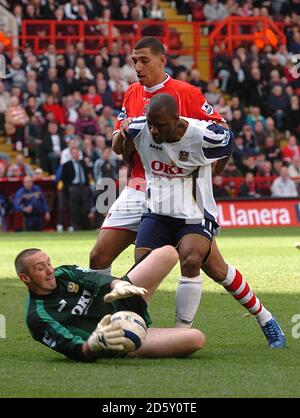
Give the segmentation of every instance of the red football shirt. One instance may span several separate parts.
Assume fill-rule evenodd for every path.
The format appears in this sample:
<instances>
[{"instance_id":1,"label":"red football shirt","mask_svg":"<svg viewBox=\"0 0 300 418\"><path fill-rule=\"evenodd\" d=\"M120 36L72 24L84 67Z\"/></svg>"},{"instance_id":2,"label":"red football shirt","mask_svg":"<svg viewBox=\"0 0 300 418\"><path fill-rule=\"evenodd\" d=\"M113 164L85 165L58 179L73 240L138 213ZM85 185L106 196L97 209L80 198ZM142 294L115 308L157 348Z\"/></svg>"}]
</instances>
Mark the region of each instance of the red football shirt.
<instances>
[{"instance_id":1,"label":"red football shirt","mask_svg":"<svg viewBox=\"0 0 300 418\"><path fill-rule=\"evenodd\" d=\"M151 88L146 87L137 82L131 85L128 89L125 95L122 110L122 114L120 114L115 126L115 132L119 129L122 119L129 117L136 117L144 115L150 100L155 94L166 93L171 95L176 99L180 115L196 119L219 122L224 121L221 115L216 112L211 105L209 105L203 93L196 87L186 82L185 82L168 77L164 82ZM133 155L131 175L131 179L140 178L145 179L144 169L138 153L137 152Z\"/></svg>"}]
</instances>

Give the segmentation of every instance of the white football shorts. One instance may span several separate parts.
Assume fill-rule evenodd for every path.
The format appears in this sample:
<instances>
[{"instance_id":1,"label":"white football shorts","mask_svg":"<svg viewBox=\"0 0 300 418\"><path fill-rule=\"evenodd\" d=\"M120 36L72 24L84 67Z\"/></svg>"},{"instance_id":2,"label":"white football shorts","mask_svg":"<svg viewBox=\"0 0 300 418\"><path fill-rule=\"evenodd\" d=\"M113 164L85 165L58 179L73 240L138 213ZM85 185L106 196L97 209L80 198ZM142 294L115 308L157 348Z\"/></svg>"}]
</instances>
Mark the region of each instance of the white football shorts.
<instances>
[{"instance_id":1,"label":"white football shorts","mask_svg":"<svg viewBox=\"0 0 300 418\"><path fill-rule=\"evenodd\" d=\"M142 216L145 211L145 192L129 187L125 187L117 199L110 208L104 221L100 229L121 229L137 232L140 224Z\"/></svg>"}]
</instances>

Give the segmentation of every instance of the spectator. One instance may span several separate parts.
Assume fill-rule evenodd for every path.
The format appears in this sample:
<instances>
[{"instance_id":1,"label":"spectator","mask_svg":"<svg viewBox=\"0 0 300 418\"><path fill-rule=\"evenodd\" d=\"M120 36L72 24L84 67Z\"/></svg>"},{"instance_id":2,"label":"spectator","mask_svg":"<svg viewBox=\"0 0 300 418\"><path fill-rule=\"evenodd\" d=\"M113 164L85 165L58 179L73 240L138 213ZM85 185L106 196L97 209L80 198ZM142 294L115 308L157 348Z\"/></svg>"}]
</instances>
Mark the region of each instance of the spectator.
<instances>
[{"instance_id":1,"label":"spectator","mask_svg":"<svg viewBox=\"0 0 300 418\"><path fill-rule=\"evenodd\" d=\"M233 110L233 114L232 119L230 123L230 126L233 131L236 137L238 135L242 132L243 127L245 123L245 118L241 110L241 109L238 108Z\"/></svg>"},{"instance_id":2,"label":"spectator","mask_svg":"<svg viewBox=\"0 0 300 418\"><path fill-rule=\"evenodd\" d=\"M282 148L281 152L282 154L283 161L289 163L293 160L292 159L296 157L296 158L300 157L300 148L297 143L297 138L293 135L289 137L288 144L288 145Z\"/></svg>"},{"instance_id":3,"label":"spectator","mask_svg":"<svg viewBox=\"0 0 300 418\"><path fill-rule=\"evenodd\" d=\"M112 109L114 105L111 91L107 83L104 79L100 80L97 80L97 88L100 95L101 95L103 106L110 106Z\"/></svg>"},{"instance_id":4,"label":"spectator","mask_svg":"<svg viewBox=\"0 0 300 418\"><path fill-rule=\"evenodd\" d=\"M121 83L117 82L115 88L115 89L112 93L113 103L115 111L116 110L121 111L123 104L124 96L125 94L122 88L122 87Z\"/></svg>"},{"instance_id":5,"label":"spectator","mask_svg":"<svg viewBox=\"0 0 300 418\"><path fill-rule=\"evenodd\" d=\"M89 86L88 87L87 94L84 94L82 97L84 101L92 105L96 113L99 113L103 106L101 96L97 93L95 85L91 85Z\"/></svg>"},{"instance_id":6,"label":"spectator","mask_svg":"<svg viewBox=\"0 0 300 418\"><path fill-rule=\"evenodd\" d=\"M1 80L0 82L0 134L4 135L4 128L5 114L10 102L10 94L9 92L5 90L5 86L3 82Z\"/></svg>"},{"instance_id":7,"label":"spectator","mask_svg":"<svg viewBox=\"0 0 300 418\"><path fill-rule=\"evenodd\" d=\"M8 213L10 209L10 205L9 201L7 197L4 193L0 192L0 233L1 231L3 232L7 231L7 225L6 218ZM0 179L1 177L1 171L0 173Z\"/></svg>"},{"instance_id":8,"label":"spectator","mask_svg":"<svg viewBox=\"0 0 300 418\"><path fill-rule=\"evenodd\" d=\"M38 112L37 115L33 115L29 117L29 122L26 127L25 131L26 145L28 150L28 154L33 164L40 164L40 147L42 143L43 130L43 126L40 119L38 117Z\"/></svg>"},{"instance_id":9,"label":"spectator","mask_svg":"<svg viewBox=\"0 0 300 418\"><path fill-rule=\"evenodd\" d=\"M253 173L251 172L247 172L243 183L240 187L238 194L239 197L254 198L260 197L256 190L256 187Z\"/></svg>"},{"instance_id":10,"label":"spectator","mask_svg":"<svg viewBox=\"0 0 300 418\"><path fill-rule=\"evenodd\" d=\"M243 127L242 136L244 143L244 145L248 152L252 154L253 155L257 154L260 151L256 136L251 128L248 124L245 124Z\"/></svg>"},{"instance_id":11,"label":"spectator","mask_svg":"<svg viewBox=\"0 0 300 418\"><path fill-rule=\"evenodd\" d=\"M4 161L0 160L0 180L3 179L7 178L6 177L7 164Z\"/></svg>"},{"instance_id":12,"label":"spectator","mask_svg":"<svg viewBox=\"0 0 300 418\"><path fill-rule=\"evenodd\" d=\"M57 123L53 119L48 125L48 130L44 135L42 139L42 143L40 147L40 153L41 165L44 171L47 171L54 175L58 166L60 158L61 152L66 146L64 139L59 131Z\"/></svg>"},{"instance_id":13,"label":"spectator","mask_svg":"<svg viewBox=\"0 0 300 418\"><path fill-rule=\"evenodd\" d=\"M55 67L50 67L47 71L47 75L43 81L42 85L43 89L43 92L46 94L50 94L52 85L54 83L58 84L60 91L62 91L62 81L58 78L57 73L57 68Z\"/></svg>"},{"instance_id":14,"label":"spectator","mask_svg":"<svg viewBox=\"0 0 300 418\"><path fill-rule=\"evenodd\" d=\"M60 162L60 166L62 166L69 161L72 160L72 155L71 150L74 148L79 148L80 142L80 137L76 136L75 137L75 138L67 141L67 148L63 149L61 153ZM81 150L79 150L79 159L82 160L83 158L83 154Z\"/></svg>"},{"instance_id":15,"label":"spectator","mask_svg":"<svg viewBox=\"0 0 300 418\"><path fill-rule=\"evenodd\" d=\"M264 144L265 144L266 136L264 125L261 121L256 121L254 125L254 134L256 138L257 142L259 148L263 148Z\"/></svg>"},{"instance_id":16,"label":"spectator","mask_svg":"<svg viewBox=\"0 0 300 418\"><path fill-rule=\"evenodd\" d=\"M259 121L260 122L264 125L265 123L265 119L262 115L259 107L257 106L252 106L251 105L250 110L246 119L246 122L249 126L250 124L251 129L254 129L255 125L255 123Z\"/></svg>"},{"instance_id":17,"label":"spectator","mask_svg":"<svg viewBox=\"0 0 300 418\"><path fill-rule=\"evenodd\" d=\"M290 98L290 108L287 114L286 119L286 126L288 130L293 134L291 135L297 135L299 139L300 135L300 114L299 97L296 95L292 95Z\"/></svg>"},{"instance_id":18,"label":"spectator","mask_svg":"<svg viewBox=\"0 0 300 418\"><path fill-rule=\"evenodd\" d=\"M267 160L271 162L272 165L276 159L279 158L280 154L280 150L275 144L275 143L274 139L270 136L269 136L265 138L264 153L265 155Z\"/></svg>"},{"instance_id":19,"label":"spectator","mask_svg":"<svg viewBox=\"0 0 300 418\"><path fill-rule=\"evenodd\" d=\"M207 88L207 82L201 79L199 70L196 68L192 68L190 72L190 78L189 80L190 84L191 84L199 88L204 92L206 92Z\"/></svg>"},{"instance_id":20,"label":"spectator","mask_svg":"<svg viewBox=\"0 0 300 418\"><path fill-rule=\"evenodd\" d=\"M113 128L116 122L116 117L114 116L112 108L108 106L105 106L103 109L101 116L98 119L98 121L100 128L101 135L105 133L105 129L108 125L109 126Z\"/></svg>"},{"instance_id":21,"label":"spectator","mask_svg":"<svg viewBox=\"0 0 300 418\"><path fill-rule=\"evenodd\" d=\"M84 161L80 159L80 154L79 149L74 147L71 150L72 159L64 164L62 168L61 180L63 180L65 192L67 193L70 211L70 218L72 230L88 229L89 225L88 216L91 210L91 195L89 185L88 171Z\"/></svg>"},{"instance_id":22,"label":"spectator","mask_svg":"<svg viewBox=\"0 0 300 418\"><path fill-rule=\"evenodd\" d=\"M231 62L230 75L228 82L228 87L227 89L230 94L236 94L243 98L245 93L244 93L246 82L246 72L240 58L236 56L234 56Z\"/></svg>"},{"instance_id":23,"label":"spectator","mask_svg":"<svg viewBox=\"0 0 300 418\"><path fill-rule=\"evenodd\" d=\"M206 96L208 103L209 103L213 106L215 106L217 103L220 97L220 93L217 90L217 89L216 85L214 81L210 81L209 83L208 81L207 88Z\"/></svg>"},{"instance_id":24,"label":"spectator","mask_svg":"<svg viewBox=\"0 0 300 418\"><path fill-rule=\"evenodd\" d=\"M105 147L105 137L102 135L97 135L95 138L95 150L98 156L98 158L101 158L103 150Z\"/></svg>"},{"instance_id":25,"label":"spectator","mask_svg":"<svg viewBox=\"0 0 300 418\"><path fill-rule=\"evenodd\" d=\"M74 97L74 95L69 95L64 97L63 102L63 111L65 115L65 119L67 124L71 125L75 125L78 119L78 115L77 106Z\"/></svg>"},{"instance_id":26,"label":"spectator","mask_svg":"<svg viewBox=\"0 0 300 418\"><path fill-rule=\"evenodd\" d=\"M274 140L277 145L277 139L278 141L281 135L281 134L276 127L274 119L272 117L268 117L266 120L265 127L265 132L267 136L271 136Z\"/></svg>"},{"instance_id":27,"label":"spectator","mask_svg":"<svg viewBox=\"0 0 300 418\"><path fill-rule=\"evenodd\" d=\"M233 118L231 107L227 104L223 96L221 96L218 101L218 102L214 107L215 109L226 121L231 122Z\"/></svg>"},{"instance_id":28,"label":"spectator","mask_svg":"<svg viewBox=\"0 0 300 418\"><path fill-rule=\"evenodd\" d=\"M300 34L299 30L293 32L292 38L289 44L288 49L292 54L299 54L300 52Z\"/></svg>"},{"instance_id":29,"label":"spectator","mask_svg":"<svg viewBox=\"0 0 300 418\"><path fill-rule=\"evenodd\" d=\"M137 81L137 78L136 73L134 69L133 64L131 57L131 55L126 55L125 60L125 64L123 65L121 69L122 77L129 85Z\"/></svg>"},{"instance_id":30,"label":"spectator","mask_svg":"<svg viewBox=\"0 0 300 418\"><path fill-rule=\"evenodd\" d=\"M228 16L228 12L225 6L217 0L208 0L205 5L203 9L204 16L206 20L211 21L218 21L223 19Z\"/></svg>"},{"instance_id":31,"label":"spectator","mask_svg":"<svg viewBox=\"0 0 300 418\"><path fill-rule=\"evenodd\" d=\"M41 16L43 19L50 20L54 20L55 18L55 12L58 7L58 4L56 0L48 0L42 7L41 12Z\"/></svg>"},{"instance_id":32,"label":"spectator","mask_svg":"<svg viewBox=\"0 0 300 418\"><path fill-rule=\"evenodd\" d=\"M285 129L285 119L290 106L289 102L289 98L280 85L275 85L272 90L268 98L268 103L272 116L275 120L277 128L281 131Z\"/></svg>"},{"instance_id":33,"label":"spectator","mask_svg":"<svg viewBox=\"0 0 300 418\"><path fill-rule=\"evenodd\" d=\"M165 18L164 13L161 7L160 6L160 1L158 0L151 0L147 10L147 16L149 19L158 20L164 20Z\"/></svg>"},{"instance_id":34,"label":"spectator","mask_svg":"<svg viewBox=\"0 0 300 418\"><path fill-rule=\"evenodd\" d=\"M273 183L271 187L272 197L277 197L281 198L288 197L297 197L298 195L296 185L294 181L290 179L289 174L288 168L284 166L281 169L280 173L280 177L276 178Z\"/></svg>"},{"instance_id":35,"label":"spectator","mask_svg":"<svg viewBox=\"0 0 300 418\"><path fill-rule=\"evenodd\" d=\"M79 109L79 116L76 122L75 126L75 130L76 134L82 137L85 135L97 135L99 132L99 127L96 119L96 115L93 109L92 105L86 102L83 102Z\"/></svg>"},{"instance_id":36,"label":"spectator","mask_svg":"<svg viewBox=\"0 0 300 418\"><path fill-rule=\"evenodd\" d=\"M215 198L218 199L225 198L229 198L230 196L226 187L224 186L223 181L223 177L218 175L213 178L213 193Z\"/></svg>"},{"instance_id":37,"label":"spectator","mask_svg":"<svg viewBox=\"0 0 300 418\"><path fill-rule=\"evenodd\" d=\"M266 45L271 45L272 48L276 48L278 45L278 40L275 34L270 28L266 26L264 28L264 24L258 21L257 25L256 30L253 35L254 39L254 44L260 49L258 50L262 50L264 49Z\"/></svg>"},{"instance_id":38,"label":"spectator","mask_svg":"<svg viewBox=\"0 0 300 418\"><path fill-rule=\"evenodd\" d=\"M10 71L12 83L15 86L21 87L24 82L25 84L26 78L26 74L23 68L22 67L22 59L18 56L14 56L11 63L11 69Z\"/></svg>"},{"instance_id":39,"label":"spectator","mask_svg":"<svg viewBox=\"0 0 300 418\"><path fill-rule=\"evenodd\" d=\"M92 179L93 168L94 162L98 159L98 155L93 145L93 137L88 135L85 135L83 140L82 142L82 146L83 158L86 166L88 170L88 173Z\"/></svg>"},{"instance_id":40,"label":"spectator","mask_svg":"<svg viewBox=\"0 0 300 418\"><path fill-rule=\"evenodd\" d=\"M75 91L80 91L81 86L80 85L79 81L75 79L75 73L73 69L72 68L68 68L65 73L64 77L62 80L62 89L64 93L64 96L72 95Z\"/></svg>"},{"instance_id":41,"label":"spectator","mask_svg":"<svg viewBox=\"0 0 300 418\"><path fill-rule=\"evenodd\" d=\"M288 167L288 172L290 177L293 178L298 177L300 181L300 156L298 157L293 157L291 163Z\"/></svg>"},{"instance_id":42,"label":"spectator","mask_svg":"<svg viewBox=\"0 0 300 418\"><path fill-rule=\"evenodd\" d=\"M117 178L117 168L116 161L112 156L112 152L111 148L105 147L102 152L102 155L100 159L97 159L94 165L94 172L93 172L96 183L101 179L106 178L110 178L114 180L118 179Z\"/></svg>"},{"instance_id":43,"label":"spectator","mask_svg":"<svg viewBox=\"0 0 300 418\"><path fill-rule=\"evenodd\" d=\"M64 110L61 104L56 100L55 100L53 95L49 94L46 98L46 101L42 107L42 112L43 110L44 115L50 112L53 113L55 121L59 126L64 126L66 123L66 116L64 112Z\"/></svg>"},{"instance_id":44,"label":"spectator","mask_svg":"<svg viewBox=\"0 0 300 418\"><path fill-rule=\"evenodd\" d=\"M6 135L10 137L13 144L14 149L21 151L24 145L24 130L25 126L29 119L22 105L21 106L17 97L13 96L10 100L10 103L6 111L5 116L5 129Z\"/></svg>"},{"instance_id":45,"label":"spectator","mask_svg":"<svg viewBox=\"0 0 300 418\"><path fill-rule=\"evenodd\" d=\"M272 175L272 165L270 161L263 161L260 165L258 171L258 176L262 177L262 178L259 182L258 187L258 191L261 196L265 196L269 197L271 195Z\"/></svg>"},{"instance_id":46,"label":"spectator","mask_svg":"<svg viewBox=\"0 0 300 418\"><path fill-rule=\"evenodd\" d=\"M250 172L254 175L252 176L256 176L258 171L256 160L254 156L250 155L249 156L243 159L241 169L245 176L248 172Z\"/></svg>"},{"instance_id":47,"label":"spectator","mask_svg":"<svg viewBox=\"0 0 300 418\"><path fill-rule=\"evenodd\" d=\"M241 169L242 165L243 165L242 162L244 158L248 156L250 152L246 146L245 146L243 138L239 135L235 137L235 145L232 154L233 159L236 165Z\"/></svg>"},{"instance_id":48,"label":"spectator","mask_svg":"<svg viewBox=\"0 0 300 418\"><path fill-rule=\"evenodd\" d=\"M75 70L75 79L78 80L82 77L82 73L89 81L94 80L94 77L91 71L87 66L84 58L83 57L79 57L76 59Z\"/></svg>"},{"instance_id":49,"label":"spectator","mask_svg":"<svg viewBox=\"0 0 300 418\"><path fill-rule=\"evenodd\" d=\"M246 82L248 95L247 99L247 103L250 105L254 106L258 106L262 109L265 101L266 87L266 83L263 81L261 71L259 68L252 68L250 71L250 75L247 77Z\"/></svg>"},{"instance_id":50,"label":"spectator","mask_svg":"<svg viewBox=\"0 0 300 418\"><path fill-rule=\"evenodd\" d=\"M224 170L223 175L225 177L241 177L242 175L241 171L238 169L234 161L235 160L230 159L227 164Z\"/></svg>"},{"instance_id":51,"label":"spectator","mask_svg":"<svg viewBox=\"0 0 300 418\"><path fill-rule=\"evenodd\" d=\"M79 5L79 1L77 0L71 0L65 4L64 8L64 12L66 19L71 20L77 20L78 18Z\"/></svg>"},{"instance_id":52,"label":"spectator","mask_svg":"<svg viewBox=\"0 0 300 418\"><path fill-rule=\"evenodd\" d=\"M14 166L18 166L20 171L20 175L21 177L28 176L33 176L33 171L29 164L26 164L24 160L24 156L22 154L18 154L15 159L15 163L9 167L8 166L7 175L9 177L11 177L12 171L12 167Z\"/></svg>"},{"instance_id":53,"label":"spectator","mask_svg":"<svg viewBox=\"0 0 300 418\"><path fill-rule=\"evenodd\" d=\"M44 195L42 191L38 185L34 185L32 177L26 176L23 181L23 187L17 190L13 202L14 210L23 214L24 220L24 227L25 231L41 231L43 228L43 219L48 222L50 219L50 214L48 206Z\"/></svg>"}]
</instances>

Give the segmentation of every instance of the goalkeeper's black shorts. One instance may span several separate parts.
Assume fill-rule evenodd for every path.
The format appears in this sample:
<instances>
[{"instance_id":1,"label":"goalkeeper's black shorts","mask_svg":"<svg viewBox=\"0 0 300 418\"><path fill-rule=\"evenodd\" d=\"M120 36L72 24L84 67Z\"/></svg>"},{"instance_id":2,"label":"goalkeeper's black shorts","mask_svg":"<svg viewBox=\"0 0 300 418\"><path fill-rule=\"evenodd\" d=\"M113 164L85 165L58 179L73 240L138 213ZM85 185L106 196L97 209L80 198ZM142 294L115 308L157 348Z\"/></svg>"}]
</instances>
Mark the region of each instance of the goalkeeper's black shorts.
<instances>
[{"instance_id":1,"label":"goalkeeper's black shorts","mask_svg":"<svg viewBox=\"0 0 300 418\"><path fill-rule=\"evenodd\" d=\"M125 299L120 299L115 301L111 303L114 309L114 312L122 311L124 310L128 311L132 311L136 313L142 317L145 321L148 328L152 325L152 321L149 313L147 304L142 297L138 296L133 296ZM131 282L127 276L125 276L121 279L130 283L132 283Z\"/></svg>"}]
</instances>

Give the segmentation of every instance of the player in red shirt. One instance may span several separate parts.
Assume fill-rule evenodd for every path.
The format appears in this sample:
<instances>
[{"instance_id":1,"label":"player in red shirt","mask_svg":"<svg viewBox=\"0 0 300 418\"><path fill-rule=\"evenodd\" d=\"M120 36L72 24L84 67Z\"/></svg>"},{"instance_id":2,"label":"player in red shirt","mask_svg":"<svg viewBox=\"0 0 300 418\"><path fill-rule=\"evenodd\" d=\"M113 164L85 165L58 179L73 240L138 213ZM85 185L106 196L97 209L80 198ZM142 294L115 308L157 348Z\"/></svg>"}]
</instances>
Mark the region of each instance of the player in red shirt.
<instances>
[{"instance_id":1,"label":"player in red shirt","mask_svg":"<svg viewBox=\"0 0 300 418\"><path fill-rule=\"evenodd\" d=\"M123 113L119 118L113 138L113 148L116 153L121 154L126 158L125 131L132 118L144 114L151 97L158 93L168 93L175 97L181 116L197 118L220 123L225 122L207 102L200 90L184 82L170 78L164 71L166 60L164 47L156 38L146 37L138 41L133 50L132 57L139 82L129 87L124 99ZM90 266L94 269L109 269L111 264L122 251L135 241L137 231L143 212L145 196L142 186L144 175L144 170L138 154L134 153L131 160L132 166L131 181L110 209L109 213L102 226L97 241L90 255ZM206 262L202 267L206 274L219 284L223 285L228 292L252 314L256 317L266 337L271 348L285 347L285 339L277 322L252 291L240 272L225 262L218 249L215 237L211 246L211 252ZM176 297L177 313L181 312L181 317L176 317L176 326L183 326L190 327L196 313L201 297L201 277L192 278L180 277ZM226 159L219 161L214 169L218 172L222 171L226 163Z\"/></svg>"}]
</instances>

